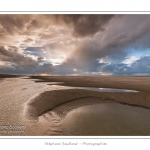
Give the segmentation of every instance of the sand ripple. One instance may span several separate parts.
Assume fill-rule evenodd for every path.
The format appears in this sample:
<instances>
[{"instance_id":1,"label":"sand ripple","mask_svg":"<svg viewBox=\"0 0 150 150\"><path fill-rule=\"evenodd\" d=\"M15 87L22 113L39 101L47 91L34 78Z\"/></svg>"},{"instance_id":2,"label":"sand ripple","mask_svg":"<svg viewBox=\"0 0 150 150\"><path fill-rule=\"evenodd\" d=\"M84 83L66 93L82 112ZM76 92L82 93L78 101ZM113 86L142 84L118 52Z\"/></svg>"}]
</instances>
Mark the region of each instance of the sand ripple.
<instances>
[{"instance_id":1,"label":"sand ripple","mask_svg":"<svg viewBox=\"0 0 150 150\"><path fill-rule=\"evenodd\" d=\"M134 105L142 107L146 107L150 108L150 103L147 99L149 98L149 94L143 92L135 93L121 93L115 92L117 93L107 92L99 92L86 90L80 89L68 89L66 90L62 90L46 91L38 95L29 101L26 105L26 117L31 120L38 120L38 117L43 114L61 105L70 101L75 101L74 106L75 107L81 107L79 106L82 105L85 105L98 103L113 102L117 102L130 105ZM76 105L78 100L79 100L81 105L78 105ZM63 112L59 113L63 115L65 113Z\"/></svg>"}]
</instances>

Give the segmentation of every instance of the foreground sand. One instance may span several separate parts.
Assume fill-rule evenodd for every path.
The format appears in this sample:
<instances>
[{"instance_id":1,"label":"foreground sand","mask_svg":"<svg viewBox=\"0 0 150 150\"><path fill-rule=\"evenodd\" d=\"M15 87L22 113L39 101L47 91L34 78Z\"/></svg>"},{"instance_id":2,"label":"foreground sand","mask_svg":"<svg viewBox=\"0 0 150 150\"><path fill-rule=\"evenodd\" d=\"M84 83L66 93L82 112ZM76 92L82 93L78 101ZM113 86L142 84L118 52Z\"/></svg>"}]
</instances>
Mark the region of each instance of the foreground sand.
<instances>
[{"instance_id":1,"label":"foreground sand","mask_svg":"<svg viewBox=\"0 0 150 150\"><path fill-rule=\"evenodd\" d=\"M0 84L0 115L1 113L0 122L0 135L68 135L64 131L61 121L69 112L83 106L94 104L119 103L123 103L129 105L137 105L135 106L150 108L150 77L61 77L57 76L47 77L41 77L35 76L31 78L39 79L46 82L39 82L37 83L30 79L16 78L8 78L3 80ZM117 92L100 92L92 91L81 89L74 89L73 87L88 87L111 88L117 88L135 90L140 91L135 93ZM46 85L50 82L64 82L63 84L61 83L62 86L56 85ZM17 129L10 129L10 126L12 126ZM64 86L72 86L72 87L65 87ZM9 125L9 129L7 128Z\"/></svg>"}]
</instances>

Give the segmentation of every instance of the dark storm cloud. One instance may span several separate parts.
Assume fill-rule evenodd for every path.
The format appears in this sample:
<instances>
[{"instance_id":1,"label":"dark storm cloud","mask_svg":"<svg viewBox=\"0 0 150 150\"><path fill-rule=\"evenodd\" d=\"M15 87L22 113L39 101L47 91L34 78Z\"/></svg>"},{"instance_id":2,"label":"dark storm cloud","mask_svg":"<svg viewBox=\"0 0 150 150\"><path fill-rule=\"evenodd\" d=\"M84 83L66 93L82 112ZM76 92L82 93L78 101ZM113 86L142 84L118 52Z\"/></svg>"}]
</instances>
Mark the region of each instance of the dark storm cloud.
<instances>
[{"instance_id":1,"label":"dark storm cloud","mask_svg":"<svg viewBox=\"0 0 150 150\"><path fill-rule=\"evenodd\" d=\"M114 17L109 25L105 31L101 34L99 33L96 35L91 39L88 38L81 42L72 53L71 55L62 63L70 65L75 68L84 70L85 68L89 67L94 60L103 58L108 57L109 57L109 61L117 63L121 63L126 57L128 53L130 53L131 52L127 50L130 48L138 49L142 47L142 48L144 52L144 48L150 48L150 40L149 42L150 36L150 15L125 15L121 17Z\"/></svg>"},{"instance_id":2,"label":"dark storm cloud","mask_svg":"<svg viewBox=\"0 0 150 150\"><path fill-rule=\"evenodd\" d=\"M3 33L8 33L12 35L12 34L16 34L16 32L21 34L25 29L26 23L28 23L30 21L30 17L33 15L19 15L13 14L15 15L11 14L13 15L0 15L0 24L2 28L3 26L2 30L3 28Z\"/></svg>"},{"instance_id":3,"label":"dark storm cloud","mask_svg":"<svg viewBox=\"0 0 150 150\"><path fill-rule=\"evenodd\" d=\"M5 62L5 66L19 72L43 73L68 74L81 74L81 72L106 72L116 74L131 74L141 72L148 72L149 68L149 64L145 64L150 60L146 56L144 61L141 57L130 65L121 63L128 57L131 48L135 51L145 51L145 49L150 49L150 15L97 15L44 15L40 15L34 14L32 15L0 15L0 61ZM41 66L38 63L44 61L52 64L45 64ZM53 61L54 62L61 65L55 67ZM24 67L32 67L28 69ZM19 69L15 67L19 67Z\"/></svg>"},{"instance_id":4,"label":"dark storm cloud","mask_svg":"<svg viewBox=\"0 0 150 150\"><path fill-rule=\"evenodd\" d=\"M69 45L67 40L66 42L64 38L55 39L53 38L58 38L61 34L67 35L65 34L71 35L68 39L71 44L76 46L77 42L71 39L71 36L78 37L82 38L88 36L92 36L96 33L100 31L104 31L106 27L109 22L115 15L36 15L0 15L0 60L5 62L9 62L13 65L18 66L20 70L11 66L13 69L17 69L18 73L20 71L24 72L24 71L33 73L32 69L27 70L21 67L36 67L35 72L45 71L44 68L48 68L49 65L38 66L38 62L44 61L44 57L40 55L42 47L49 51L50 50L50 54L54 59L56 54L60 58L64 53L62 47L69 52L70 48L66 46ZM36 59L33 59L30 54L31 53L26 53L30 44L33 49L32 56L36 55ZM68 69L66 67L62 67L64 68L63 72L74 72L72 68ZM39 47L38 58L36 54L37 52L36 45ZM58 68L61 70L59 67L51 67L50 68ZM61 72L56 69L56 72ZM53 41L49 41L50 38ZM58 42L55 44L56 40ZM49 69L50 71L54 69ZM19 47L25 48L23 49ZM6 46L7 48L3 47Z\"/></svg>"},{"instance_id":5,"label":"dark storm cloud","mask_svg":"<svg viewBox=\"0 0 150 150\"><path fill-rule=\"evenodd\" d=\"M53 25L60 26L64 25L68 27L73 28L73 35L76 36L84 37L85 36L94 35L96 32L105 30L105 27L108 22L115 16L113 15L69 15L44 15L40 14L42 15L0 15L1 34L5 32L11 34L15 34L16 32L22 34L26 32L42 28L48 27L49 25Z\"/></svg>"},{"instance_id":6,"label":"dark storm cloud","mask_svg":"<svg viewBox=\"0 0 150 150\"><path fill-rule=\"evenodd\" d=\"M24 67L19 67L14 65L8 66L9 65L3 66L0 65L0 72L8 74L49 74L54 73L55 69L51 64L43 64L45 65L40 66L42 65L36 65L33 67L26 67L22 66Z\"/></svg>"},{"instance_id":7,"label":"dark storm cloud","mask_svg":"<svg viewBox=\"0 0 150 150\"><path fill-rule=\"evenodd\" d=\"M113 15L55 15L57 21L61 23L62 22L66 23L65 24L73 27L73 35L76 36L84 37L85 36L93 35L97 32L100 31L104 31L105 29L106 24L115 16Z\"/></svg>"},{"instance_id":8,"label":"dark storm cloud","mask_svg":"<svg viewBox=\"0 0 150 150\"><path fill-rule=\"evenodd\" d=\"M109 49L101 46L98 42L89 40L90 41L86 41L77 47L73 52L63 63L63 64L67 64L75 68L80 69L87 70L91 70L94 68L94 65L98 65L97 64L97 59L103 58L107 56L109 56L111 61L122 61L126 56L126 52L122 51L118 48L112 48L110 47ZM93 62L95 62L95 63L93 66Z\"/></svg>"},{"instance_id":9,"label":"dark storm cloud","mask_svg":"<svg viewBox=\"0 0 150 150\"><path fill-rule=\"evenodd\" d=\"M37 65L34 69L32 73L37 74L49 74L53 73L55 69L52 65L53 64L44 64L41 66L42 65Z\"/></svg>"},{"instance_id":10,"label":"dark storm cloud","mask_svg":"<svg viewBox=\"0 0 150 150\"><path fill-rule=\"evenodd\" d=\"M5 48L6 47L0 46L0 60L3 61L10 62L22 67L33 67L38 64L37 63L37 62L31 58L30 57L26 57L23 55L14 51L10 51Z\"/></svg>"},{"instance_id":11,"label":"dark storm cloud","mask_svg":"<svg viewBox=\"0 0 150 150\"><path fill-rule=\"evenodd\" d=\"M37 59L39 62L44 60L44 57L38 57Z\"/></svg>"}]
</instances>

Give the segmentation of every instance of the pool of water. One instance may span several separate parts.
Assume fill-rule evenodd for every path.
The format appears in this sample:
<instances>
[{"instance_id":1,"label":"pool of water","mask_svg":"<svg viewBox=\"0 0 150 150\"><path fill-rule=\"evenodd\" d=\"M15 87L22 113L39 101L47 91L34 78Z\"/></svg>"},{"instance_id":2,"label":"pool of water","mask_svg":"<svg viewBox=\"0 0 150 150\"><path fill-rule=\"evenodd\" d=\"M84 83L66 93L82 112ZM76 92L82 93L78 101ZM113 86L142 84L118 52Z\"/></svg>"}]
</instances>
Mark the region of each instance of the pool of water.
<instances>
[{"instance_id":1,"label":"pool of water","mask_svg":"<svg viewBox=\"0 0 150 150\"><path fill-rule=\"evenodd\" d=\"M76 87L64 86L58 85L62 82L51 82L49 85L53 88L57 88L58 86L58 89L63 89L61 90L66 89L82 89L94 91L103 92L140 92L135 90L122 89L108 88L99 88L85 87Z\"/></svg>"},{"instance_id":2,"label":"pool of water","mask_svg":"<svg viewBox=\"0 0 150 150\"><path fill-rule=\"evenodd\" d=\"M56 85L63 84L65 82L48 82L49 85Z\"/></svg>"},{"instance_id":3,"label":"pool of water","mask_svg":"<svg viewBox=\"0 0 150 150\"><path fill-rule=\"evenodd\" d=\"M106 136L113 135L113 136L118 135L126 135L130 136L135 135L150 135L150 109L148 109L137 107L130 106L117 103L108 103L106 104L101 104L89 105L81 107L80 107L69 112L66 116L62 121L62 126L63 130L66 135L102 135Z\"/></svg>"},{"instance_id":4,"label":"pool of water","mask_svg":"<svg viewBox=\"0 0 150 150\"><path fill-rule=\"evenodd\" d=\"M139 91L132 90L122 89L108 88L94 88L86 87L82 88L78 87L78 89L85 89L94 91L105 92L137 92ZM75 88L76 88L76 87L75 86Z\"/></svg>"}]
</instances>

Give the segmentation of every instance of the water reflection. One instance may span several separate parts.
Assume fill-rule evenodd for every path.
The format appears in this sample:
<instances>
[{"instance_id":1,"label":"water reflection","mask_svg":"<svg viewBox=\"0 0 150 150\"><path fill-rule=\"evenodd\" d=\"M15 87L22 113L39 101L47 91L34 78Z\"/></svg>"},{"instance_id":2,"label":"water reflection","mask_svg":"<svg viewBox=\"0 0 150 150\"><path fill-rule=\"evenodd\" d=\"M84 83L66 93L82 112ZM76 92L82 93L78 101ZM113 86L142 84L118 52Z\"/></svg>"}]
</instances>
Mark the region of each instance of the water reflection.
<instances>
[{"instance_id":1,"label":"water reflection","mask_svg":"<svg viewBox=\"0 0 150 150\"><path fill-rule=\"evenodd\" d=\"M110 88L99 88L85 87L77 87L63 86L59 85L62 83L60 82L51 82L49 85L55 89L56 89L57 86L59 90L60 89L63 89L61 90L66 89L82 89L94 91L103 92L139 92L135 90L120 89Z\"/></svg>"},{"instance_id":2,"label":"water reflection","mask_svg":"<svg viewBox=\"0 0 150 150\"><path fill-rule=\"evenodd\" d=\"M80 89L85 89L94 91L105 92L137 92L139 91L132 90L122 89L108 88L90 88L84 87L86 88L82 88Z\"/></svg>"},{"instance_id":3,"label":"water reflection","mask_svg":"<svg viewBox=\"0 0 150 150\"><path fill-rule=\"evenodd\" d=\"M57 85L65 83L63 82L48 82L50 86L51 85Z\"/></svg>"}]
</instances>

